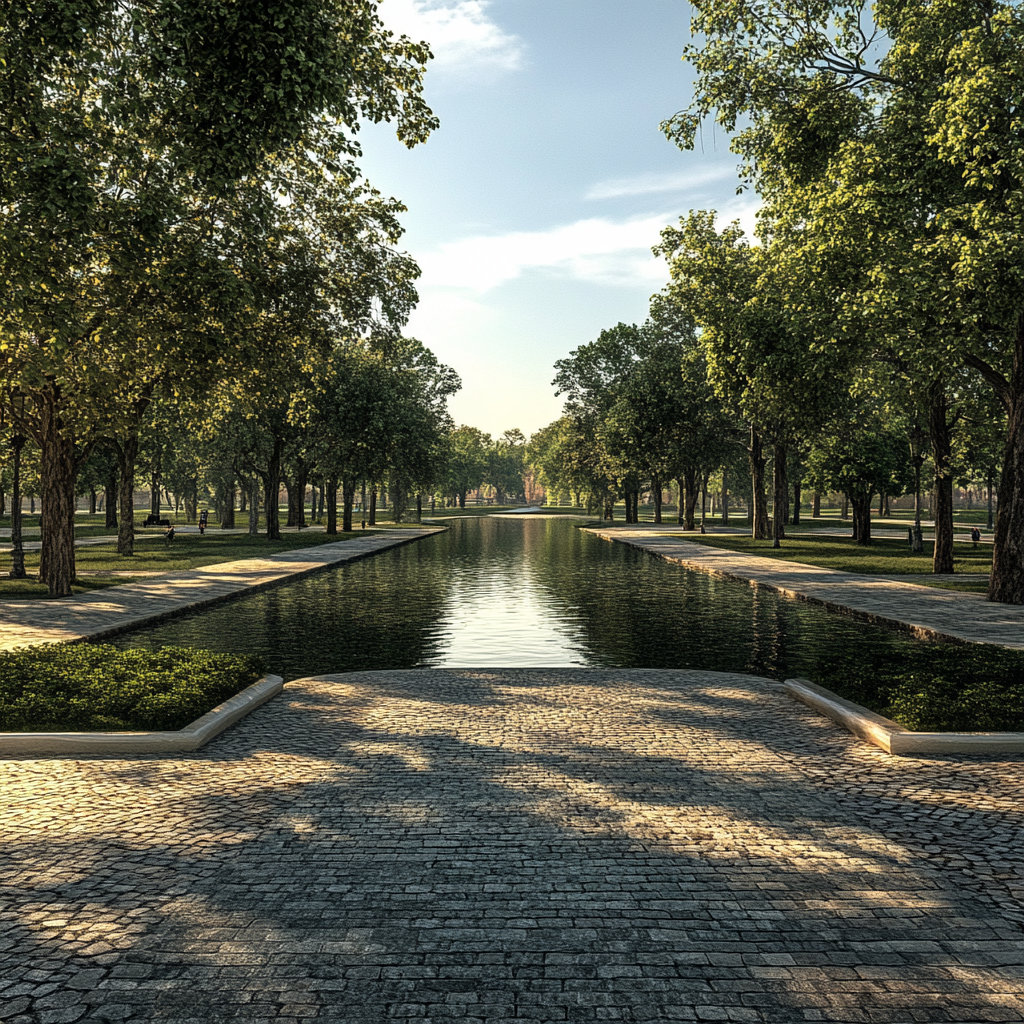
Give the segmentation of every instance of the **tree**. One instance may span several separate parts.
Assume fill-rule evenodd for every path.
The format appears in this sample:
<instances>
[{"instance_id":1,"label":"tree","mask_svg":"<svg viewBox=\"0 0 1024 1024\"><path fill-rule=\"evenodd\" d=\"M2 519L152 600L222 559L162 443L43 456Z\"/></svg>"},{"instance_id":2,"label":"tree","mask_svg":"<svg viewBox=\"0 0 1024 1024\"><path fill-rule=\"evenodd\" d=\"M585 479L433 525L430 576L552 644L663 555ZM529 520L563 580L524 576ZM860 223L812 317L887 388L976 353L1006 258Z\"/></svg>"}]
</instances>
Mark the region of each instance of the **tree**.
<instances>
[{"instance_id":1,"label":"tree","mask_svg":"<svg viewBox=\"0 0 1024 1024\"><path fill-rule=\"evenodd\" d=\"M31 400L19 429L34 436L42 448L44 502L50 526L44 535L40 574L54 597L67 595L74 575L73 492L76 471L100 436L122 437L122 470L134 467L131 444L148 404L161 387L176 395L182 383L246 363L262 336L248 329L262 310L280 316L317 305L326 287L338 283L338 271L315 258L321 236L293 231L319 193L352 186L357 148L351 136L361 119L395 119L407 145L423 140L436 123L419 95L427 49L386 33L370 1L271 0L267 4L187 1L171 10L164 5L60 0L52 4L16 3L0 25L0 91L5 98L5 132L0 147L0 335L6 388L27 392ZM374 276L349 290L356 296L376 285Z\"/></svg>"},{"instance_id":2,"label":"tree","mask_svg":"<svg viewBox=\"0 0 1024 1024\"><path fill-rule=\"evenodd\" d=\"M512 428L493 441L488 453L488 464L486 472L486 480L496 491L496 500L499 505L505 504L506 497L524 498L524 482L523 477L526 453L526 438L518 428Z\"/></svg>"},{"instance_id":3,"label":"tree","mask_svg":"<svg viewBox=\"0 0 1024 1024\"><path fill-rule=\"evenodd\" d=\"M465 508L467 492L477 488L483 483L487 471L489 436L478 429L467 425L461 425L449 431L447 447L448 459L446 478L447 493L456 499L460 508Z\"/></svg>"},{"instance_id":4,"label":"tree","mask_svg":"<svg viewBox=\"0 0 1024 1024\"><path fill-rule=\"evenodd\" d=\"M836 361L813 351L811 339L794 323L778 293L778 274L775 249L749 245L737 223L717 231L714 211L691 212L677 227L666 227L656 251L669 261L670 279L662 301L678 306L701 328L700 343L706 356L708 378L723 401L749 424L749 455L754 505L753 537L764 540L768 534L764 476L767 459L764 442L774 444L774 537L784 536L784 510L788 502L785 471L787 449L798 437L811 433L834 409L838 375Z\"/></svg>"},{"instance_id":5,"label":"tree","mask_svg":"<svg viewBox=\"0 0 1024 1024\"><path fill-rule=\"evenodd\" d=\"M706 38L686 51L698 74L694 103L663 126L683 147L692 146L700 121L713 114L729 132L746 120L733 145L744 161L743 173L767 200L762 220L766 237L788 236L812 271L797 286L800 307L818 321L819 341L880 352L904 363L918 390L929 397L929 429L937 483L935 571L952 571L952 434L964 414L952 393L958 368L965 362L991 386L1007 413L1007 436L989 599L1024 603L1024 372L1024 198L1022 130L1016 113L1024 97L1024 13L1010 2L877 4L830 2L810 9L789 0L704 0L692 26ZM836 291L837 309L808 301L805 285L818 279L838 282L846 275L846 287Z\"/></svg>"}]
</instances>

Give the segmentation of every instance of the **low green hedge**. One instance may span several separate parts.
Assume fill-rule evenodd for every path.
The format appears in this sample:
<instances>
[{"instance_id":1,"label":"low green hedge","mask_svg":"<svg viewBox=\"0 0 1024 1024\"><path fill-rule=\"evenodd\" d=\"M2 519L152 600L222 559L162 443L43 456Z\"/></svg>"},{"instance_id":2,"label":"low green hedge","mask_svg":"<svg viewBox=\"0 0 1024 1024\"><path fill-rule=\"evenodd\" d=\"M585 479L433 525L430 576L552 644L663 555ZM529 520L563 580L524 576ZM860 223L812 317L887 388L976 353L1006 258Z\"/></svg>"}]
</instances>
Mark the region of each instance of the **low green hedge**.
<instances>
[{"instance_id":1,"label":"low green hedge","mask_svg":"<svg viewBox=\"0 0 1024 1024\"><path fill-rule=\"evenodd\" d=\"M820 660L813 678L821 685L914 731L1024 731L1024 653L988 645L964 645L923 643L900 653L828 657Z\"/></svg>"},{"instance_id":2,"label":"low green hedge","mask_svg":"<svg viewBox=\"0 0 1024 1024\"><path fill-rule=\"evenodd\" d=\"M0 732L59 731L128 731L173 730L182 728L264 676L266 670L260 658L221 654L189 648L167 647L155 652L141 649L123 650L107 644L46 645L0 654Z\"/></svg>"}]
</instances>

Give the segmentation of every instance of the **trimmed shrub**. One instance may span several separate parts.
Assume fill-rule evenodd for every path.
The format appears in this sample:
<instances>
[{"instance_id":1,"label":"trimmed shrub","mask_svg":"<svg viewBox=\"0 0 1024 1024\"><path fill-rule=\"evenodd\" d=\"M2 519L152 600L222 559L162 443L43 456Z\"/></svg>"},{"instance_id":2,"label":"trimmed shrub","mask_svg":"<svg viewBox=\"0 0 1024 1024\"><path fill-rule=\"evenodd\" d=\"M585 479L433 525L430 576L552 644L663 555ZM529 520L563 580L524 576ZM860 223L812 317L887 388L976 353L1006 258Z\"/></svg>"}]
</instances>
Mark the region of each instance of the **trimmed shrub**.
<instances>
[{"instance_id":1,"label":"trimmed shrub","mask_svg":"<svg viewBox=\"0 0 1024 1024\"><path fill-rule=\"evenodd\" d=\"M264 676L266 670L260 658L169 646L155 652L139 649L122 650L111 645L73 644L40 646L0 654L0 731L128 731L173 730L182 728Z\"/></svg>"},{"instance_id":2,"label":"trimmed shrub","mask_svg":"<svg viewBox=\"0 0 1024 1024\"><path fill-rule=\"evenodd\" d=\"M990 645L924 643L888 657L881 654L855 657L839 656L820 659L814 677L816 682L914 731L1024 731L1024 653Z\"/></svg>"}]
</instances>

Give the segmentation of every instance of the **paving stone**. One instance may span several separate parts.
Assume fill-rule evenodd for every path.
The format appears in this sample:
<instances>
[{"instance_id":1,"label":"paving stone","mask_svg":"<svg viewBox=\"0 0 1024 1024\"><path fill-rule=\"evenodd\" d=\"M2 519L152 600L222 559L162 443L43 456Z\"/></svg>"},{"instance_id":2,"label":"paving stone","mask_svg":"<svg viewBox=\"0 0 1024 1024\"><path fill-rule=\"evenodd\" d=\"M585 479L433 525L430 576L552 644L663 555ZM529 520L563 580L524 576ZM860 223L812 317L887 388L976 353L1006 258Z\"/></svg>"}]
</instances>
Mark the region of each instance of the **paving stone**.
<instances>
[{"instance_id":1,"label":"paving stone","mask_svg":"<svg viewBox=\"0 0 1024 1024\"><path fill-rule=\"evenodd\" d=\"M701 671L468 669L359 673L296 682L206 749L176 758L23 759L0 762L0 932L15 941L0 953L5 1019L147 1021L211 1024L225 1020L438 1021L567 1021L950 1022L1024 1020L1024 818L1020 798L1024 766L1009 760L893 758L789 700L771 680Z\"/></svg>"}]
</instances>

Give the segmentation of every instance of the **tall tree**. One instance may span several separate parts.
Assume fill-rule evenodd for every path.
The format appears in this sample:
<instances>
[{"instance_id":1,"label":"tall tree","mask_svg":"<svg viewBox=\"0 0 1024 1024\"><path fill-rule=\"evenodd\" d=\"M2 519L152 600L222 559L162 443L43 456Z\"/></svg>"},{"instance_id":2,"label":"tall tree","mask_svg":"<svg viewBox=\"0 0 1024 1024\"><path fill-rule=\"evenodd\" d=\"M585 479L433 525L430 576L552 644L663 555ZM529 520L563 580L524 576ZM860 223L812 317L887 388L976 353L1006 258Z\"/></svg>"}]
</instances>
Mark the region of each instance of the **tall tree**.
<instances>
[{"instance_id":1,"label":"tall tree","mask_svg":"<svg viewBox=\"0 0 1024 1024\"><path fill-rule=\"evenodd\" d=\"M395 119L407 145L423 140L436 123L419 96L427 49L386 33L370 0L271 0L267 3L185 0L184 4L20 0L0 23L0 93L4 98L5 129L0 146L0 343L5 351L2 383L32 396L22 428L42 446L44 500L51 527L44 533L41 573L54 597L67 595L74 575L73 490L76 469L100 434L132 436L154 390L245 358L246 321L296 289L296 279L281 267L309 269L311 244L297 258L286 225L302 214L301 189L285 185L284 167L315 169L320 183L353 181L354 133L361 119Z\"/></svg>"},{"instance_id":2,"label":"tall tree","mask_svg":"<svg viewBox=\"0 0 1024 1024\"><path fill-rule=\"evenodd\" d=\"M663 126L685 148L693 145L701 120L712 115L731 133L743 122L733 144L744 160L743 173L766 199L762 219L766 236L786 235L801 245L811 272L797 285L802 309L814 308L805 290L808 282L847 275L846 290L837 291L838 309L829 309L817 340L889 353L905 362L918 388L929 397L929 431L938 486L936 571L951 571L952 430L962 415L954 393L956 371L965 362L992 387L1007 413L1007 436L989 599L1024 603L1024 341L1024 167L1018 111L1024 99L1024 14L1013 2L971 3L956 1L866 4L836 0L809 7L794 0L698 0L692 29L703 38L685 52L698 73L694 102Z\"/></svg>"}]
</instances>

